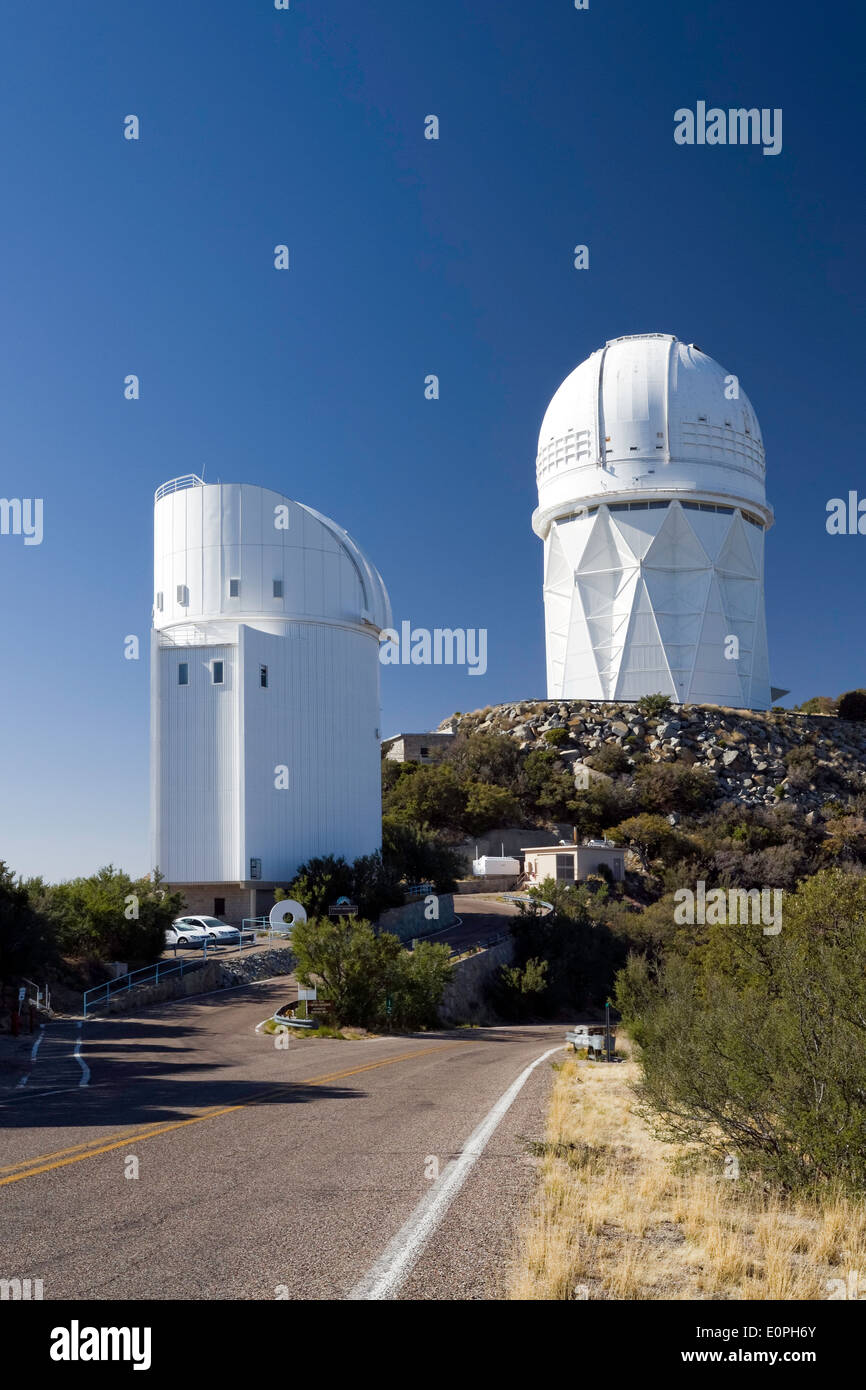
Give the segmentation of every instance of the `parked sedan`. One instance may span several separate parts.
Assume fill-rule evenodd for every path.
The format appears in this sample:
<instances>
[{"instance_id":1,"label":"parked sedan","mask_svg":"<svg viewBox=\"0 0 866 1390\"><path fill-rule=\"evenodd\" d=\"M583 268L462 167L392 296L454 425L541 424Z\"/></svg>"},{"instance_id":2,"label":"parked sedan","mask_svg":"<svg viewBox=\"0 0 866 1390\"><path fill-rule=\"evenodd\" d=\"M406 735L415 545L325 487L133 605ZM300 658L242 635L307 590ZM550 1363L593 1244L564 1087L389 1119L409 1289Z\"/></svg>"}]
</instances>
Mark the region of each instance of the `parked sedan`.
<instances>
[{"instance_id":1,"label":"parked sedan","mask_svg":"<svg viewBox=\"0 0 866 1390\"><path fill-rule=\"evenodd\" d=\"M180 919L174 924L191 924L201 929L208 937L211 944L232 945L237 945L239 936L238 929L228 926L215 917L205 916L193 916Z\"/></svg>"},{"instance_id":2,"label":"parked sedan","mask_svg":"<svg viewBox=\"0 0 866 1390\"><path fill-rule=\"evenodd\" d=\"M177 919L166 931L166 945L170 947L194 947L203 948L210 939L209 935L203 928L192 919Z\"/></svg>"}]
</instances>

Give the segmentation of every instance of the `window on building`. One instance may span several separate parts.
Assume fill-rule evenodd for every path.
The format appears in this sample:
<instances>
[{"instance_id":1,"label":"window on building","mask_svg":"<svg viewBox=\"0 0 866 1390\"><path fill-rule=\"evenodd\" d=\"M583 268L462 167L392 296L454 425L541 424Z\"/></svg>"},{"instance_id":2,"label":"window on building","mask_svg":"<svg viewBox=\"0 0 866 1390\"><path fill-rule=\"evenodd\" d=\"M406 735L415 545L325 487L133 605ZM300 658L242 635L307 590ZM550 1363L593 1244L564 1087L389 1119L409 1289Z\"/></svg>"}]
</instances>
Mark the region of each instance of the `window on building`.
<instances>
[{"instance_id":1,"label":"window on building","mask_svg":"<svg viewBox=\"0 0 866 1390\"><path fill-rule=\"evenodd\" d=\"M283 598L283 579L273 579L273 598Z\"/></svg>"},{"instance_id":2,"label":"window on building","mask_svg":"<svg viewBox=\"0 0 866 1390\"><path fill-rule=\"evenodd\" d=\"M557 854L555 863L556 865L556 879L562 881L573 881L575 877L574 856L570 854Z\"/></svg>"},{"instance_id":3,"label":"window on building","mask_svg":"<svg viewBox=\"0 0 866 1390\"><path fill-rule=\"evenodd\" d=\"M421 746L419 750L419 754L421 758L429 758L429 747L425 746Z\"/></svg>"},{"instance_id":4,"label":"window on building","mask_svg":"<svg viewBox=\"0 0 866 1390\"><path fill-rule=\"evenodd\" d=\"M224 663L221 661L213 661L212 666L212 680L214 685L224 683Z\"/></svg>"},{"instance_id":5,"label":"window on building","mask_svg":"<svg viewBox=\"0 0 866 1390\"><path fill-rule=\"evenodd\" d=\"M219 917L224 916L226 912L226 899L223 897L214 897L214 908L213 910L214 916Z\"/></svg>"},{"instance_id":6,"label":"window on building","mask_svg":"<svg viewBox=\"0 0 866 1390\"><path fill-rule=\"evenodd\" d=\"M177 585L177 603L181 606L188 606L189 602L189 594L187 585Z\"/></svg>"},{"instance_id":7,"label":"window on building","mask_svg":"<svg viewBox=\"0 0 866 1390\"><path fill-rule=\"evenodd\" d=\"M239 593L240 583L239 579L229 579L229 597L239 597Z\"/></svg>"},{"instance_id":8,"label":"window on building","mask_svg":"<svg viewBox=\"0 0 866 1390\"><path fill-rule=\"evenodd\" d=\"M184 662L179 664L178 669L178 685L185 686L189 684L189 667L188 663Z\"/></svg>"},{"instance_id":9,"label":"window on building","mask_svg":"<svg viewBox=\"0 0 866 1390\"><path fill-rule=\"evenodd\" d=\"M159 591L156 595L156 606L157 610L162 611L163 609L163 592Z\"/></svg>"},{"instance_id":10,"label":"window on building","mask_svg":"<svg viewBox=\"0 0 866 1390\"><path fill-rule=\"evenodd\" d=\"M556 879L559 881L574 881L575 877L575 857L572 853L556 855Z\"/></svg>"},{"instance_id":11,"label":"window on building","mask_svg":"<svg viewBox=\"0 0 866 1390\"><path fill-rule=\"evenodd\" d=\"M268 669L267 665L260 665L260 684L262 688L268 688Z\"/></svg>"}]
</instances>

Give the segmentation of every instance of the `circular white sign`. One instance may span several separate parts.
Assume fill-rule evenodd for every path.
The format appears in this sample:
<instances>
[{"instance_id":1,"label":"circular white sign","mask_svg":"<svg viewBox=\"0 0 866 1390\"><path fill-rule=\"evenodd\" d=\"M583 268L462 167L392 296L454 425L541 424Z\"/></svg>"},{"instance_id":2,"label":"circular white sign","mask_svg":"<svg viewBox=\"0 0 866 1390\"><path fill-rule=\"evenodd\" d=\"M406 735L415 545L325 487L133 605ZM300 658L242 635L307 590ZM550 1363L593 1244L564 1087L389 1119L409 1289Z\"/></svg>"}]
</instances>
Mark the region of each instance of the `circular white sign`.
<instances>
[{"instance_id":1,"label":"circular white sign","mask_svg":"<svg viewBox=\"0 0 866 1390\"><path fill-rule=\"evenodd\" d=\"M298 922L307 921L307 913L301 904L293 900L285 899L272 906L269 915L269 923L272 928L278 928L286 924L293 925Z\"/></svg>"}]
</instances>

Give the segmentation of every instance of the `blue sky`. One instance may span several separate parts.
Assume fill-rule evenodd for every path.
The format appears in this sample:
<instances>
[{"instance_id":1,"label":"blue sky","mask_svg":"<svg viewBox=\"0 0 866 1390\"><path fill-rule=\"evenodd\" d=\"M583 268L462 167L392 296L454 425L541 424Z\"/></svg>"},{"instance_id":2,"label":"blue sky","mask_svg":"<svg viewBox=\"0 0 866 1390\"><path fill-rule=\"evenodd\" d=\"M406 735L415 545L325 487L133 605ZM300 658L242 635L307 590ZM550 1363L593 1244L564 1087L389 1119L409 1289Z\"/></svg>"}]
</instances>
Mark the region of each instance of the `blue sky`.
<instances>
[{"instance_id":1,"label":"blue sky","mask_svg":"<svg viewBox=\"0 0 866 1390\"><path fill-rule=\"evenodd\" d=\"M773 683L792 689L788 703L865 684L863 603L866 538L826 535L826 500L866 485L854 410L862 408L862 97L853 56L863 49L862 19L847 8L739 0L591 0L588 12L565 0L442 0L427 4L396 0L294 0L286 13L267 0L150 0L148 5L47 3L6 8L0 27L0 118L2 129L0 496L44 498L44 543L0 535L2 601L0 855L19 872L69 877L111 860L139 873L147 868L148 671L153 489L187 471L274 487L339 520L383 571L398 622L488 629L488 673L480 678L457 668L383 668L383 729L429 729L454 710L545 694L540 543L530 529L537 431L548 400L566 374L604 340L630 332L667 331L699 345L741 378L762 423L776 524L767 541L767 608ZM697 102L783 108L784 149L777 158L753 148L675 146L673 112ZM123 660L125 635L141 636L142 660ZM291 271L273 270L275 244L289 244ZM590 271L573 269L574 244L590 245ZM126 114L141 118L140 141L122 139ZM126 374L141 377L141 400L123 399ZM440 116L439 142L422 138L428 113ZM441 399L424 400L426 374L440 376Z\"/></svg>"}]
</instances>

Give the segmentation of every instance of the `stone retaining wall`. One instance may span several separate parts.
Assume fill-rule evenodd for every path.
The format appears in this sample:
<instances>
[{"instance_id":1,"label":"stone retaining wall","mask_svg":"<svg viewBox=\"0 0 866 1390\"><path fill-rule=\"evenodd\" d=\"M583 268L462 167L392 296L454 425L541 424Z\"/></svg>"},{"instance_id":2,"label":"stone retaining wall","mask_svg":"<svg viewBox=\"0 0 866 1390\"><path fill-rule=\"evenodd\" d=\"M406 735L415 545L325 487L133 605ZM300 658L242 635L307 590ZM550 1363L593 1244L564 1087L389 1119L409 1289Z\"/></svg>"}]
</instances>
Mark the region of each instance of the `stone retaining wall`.
<instances>
[{"instance_id":1,"label":"stone retaining wall","mask_svg":"<svg viewBox=\"0 0 866 1390\"><path fill-rule=\"evenodd\" d=\"M294 956L289 947L283 947L225 959L212 959L198 968L167 976L156 984L141 984L113 997L106 1008L97 1012L114 1014L135 1012L140 1008L248 983L278 975L290 975L294 965Z\"/></svg>"}]
</instances>

